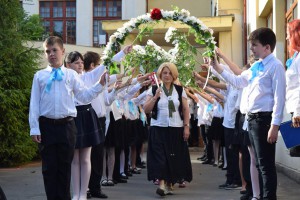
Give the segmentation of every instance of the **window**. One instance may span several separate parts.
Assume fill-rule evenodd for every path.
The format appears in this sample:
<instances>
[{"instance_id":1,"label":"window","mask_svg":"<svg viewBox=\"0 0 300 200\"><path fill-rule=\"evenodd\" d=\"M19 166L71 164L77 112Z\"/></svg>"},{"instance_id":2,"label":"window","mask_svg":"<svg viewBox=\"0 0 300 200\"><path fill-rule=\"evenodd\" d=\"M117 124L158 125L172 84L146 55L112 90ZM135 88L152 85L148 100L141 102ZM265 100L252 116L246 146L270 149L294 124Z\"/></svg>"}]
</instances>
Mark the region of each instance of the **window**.
<instances>
[{"instance_id":1,"label":"window","mask_svg":"<svg viewBox=\"0 0 300 200\"><path fill-rule=\"evenodd\" d=\"M66 17L76 17L76 2L67 2L66 9Z\"/></svg>"},{"instance_id":2,"label":"window","mask_svg":"<svg viewBox=\"0 0 300 200\"><path fill-rule=\"evenodd\" d=\"M54 18L63 17L63 2L53 2L53 16Z\"/></svg>"},{"instance_id":3,"label":"window","mask_svg":"<svg viewBox=\"0 0 300 200\"><path fill-rule=\"evenodd\" d=\"M49 18L50 16L50 2L40 2L40 16L43 18Z\"/></svg>"},{"instance_id":4,"label":"window","mask_svg":"<svg viewBox=\"0 0 300 200\"><path fill-rule=\"evenodd\" d=\"M74 44L76 44L76 1L74 0L69 0L67 1L40 1L40 15L43 20L43 25L45 29L45 33L44 36L53 35L61 37L65 43Z\"/></svg>"},{"instance_id":5,"label":"window","mask_svg":"<svg viewBox=\"0 0 300 200\"><path fill-rule=\"evenodd\" d=\"M75 44L76 42L76 21L67 21L66 24L67 28L66 35L66 43Z\"/></svg>"},{"instance_id":6,"label":"window","mask_svg":"<svg viewBox=\"0 0 300 200\"><path fill-rule=\"evenodd\" d=\"M94 20L93 25L93 40L94 46L100 46L105 45L107 40L107 36L106 32L102 29L102 24L101 20Z\"/></svg>"},{"instance_id":7,"label":"window","mask_svg":"<svg viewBox=\"0 0 300 200\"><path fill-rule=\"evenodd\" d=\"M106 44L107 38L108 37L106 32L102 30L102 20L114 20L121 19L122 15L122 0L94 0L93 3L93 45L96 46L100 46Z\"/></svg>"},{"instance_id":8,"label":"window","mask_svg":"<svg viewBox=\"0 0 300 200\"><path fill-rule=\"evenodd\" d=\"M122 1L120 0L94 0L94 17L112 17L121 18L122 10Z\"/></svg>"},{"instance_id":9,"label":"window","mask_svg":"<svg viewBox=\"0 0 300 200\"><path fill-rule=\"evenodd\" d=\"M94 3L94 16L97 17L106 17L106 0L95 0Z\"/></svg>"},{"instance_id":10,"label":"window","mask_svg":"<svg viewBox=\"0 0 300 200\"><path fill-rule=\"evenodd\" d=\"M116 17L120 16L121 18L121 1L113 0L115 1L108 1L108 16L111 17Z\"/></svg>"}]
</instances>

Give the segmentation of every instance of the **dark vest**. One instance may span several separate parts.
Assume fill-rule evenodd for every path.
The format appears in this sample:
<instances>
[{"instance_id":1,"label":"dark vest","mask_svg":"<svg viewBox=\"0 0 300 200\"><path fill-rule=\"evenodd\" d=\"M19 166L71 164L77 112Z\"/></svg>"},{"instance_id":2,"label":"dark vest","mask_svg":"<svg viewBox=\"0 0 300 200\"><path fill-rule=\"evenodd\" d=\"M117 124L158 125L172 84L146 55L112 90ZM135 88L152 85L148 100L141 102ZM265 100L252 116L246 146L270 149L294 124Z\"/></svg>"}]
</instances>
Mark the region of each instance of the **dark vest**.
<instances>
[{"instance_id":1,"label":"dark vest","mask_svg":"<svg viewBox=\"0 0 300 200\"><path fill-rule=\"evenodd\" d=\"M182 103L182 97L183 87L175 84L173 84L178 94L178 99L180 103L179 106L178 111L179 109L179 114L182 120L183 120ZM158 97L152 110L151 117L152 118L156 120L157 118L158 101L160 100L160 97ZM158 87L155 85L153 85L152 87L152 91L153 97L156 93L156 91Z\"/></svg>"}]
</instances>

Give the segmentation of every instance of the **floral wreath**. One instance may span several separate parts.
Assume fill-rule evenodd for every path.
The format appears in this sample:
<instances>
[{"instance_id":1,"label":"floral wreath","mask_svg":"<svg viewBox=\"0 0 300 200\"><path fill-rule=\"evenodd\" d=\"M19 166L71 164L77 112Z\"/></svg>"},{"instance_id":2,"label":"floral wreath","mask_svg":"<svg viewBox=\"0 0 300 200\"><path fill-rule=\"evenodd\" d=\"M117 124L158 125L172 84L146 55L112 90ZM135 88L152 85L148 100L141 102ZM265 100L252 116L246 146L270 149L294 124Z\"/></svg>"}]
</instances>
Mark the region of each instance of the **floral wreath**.
<instances>
[{"instance_id":1,"label":"floral wreath","mask_svg":"<svg viewBox=\"0 0 300 200\"><path fill-rule=\"evenodd\" d=\"M190 31L194 33L195 37L195 42L202 45L206 45L206 50L203 54L203 56L212 57L214 54L215 46L216 42L214 40L213 33L212 29L209 29L202 21L195 17L190 15L189 11L184 9L180 10L176 8L172 11L167 11L161 10L155 7L151 12L137 17L138 18L133 18L129 21L123 24L123 27L117 29L117 31L110 36L109 41L106 46L103 52L102 59L105 65L112 71L116 70L116 64L112 61L112 57L114 56L116 51L118 51L121 45L125 40L127 35L132 31L137 28L142 24L160 22L161 20L165 20L169 21L171 20L175 21L179 21L189 26L190 26Z\"/></svg>"}]
</instances>

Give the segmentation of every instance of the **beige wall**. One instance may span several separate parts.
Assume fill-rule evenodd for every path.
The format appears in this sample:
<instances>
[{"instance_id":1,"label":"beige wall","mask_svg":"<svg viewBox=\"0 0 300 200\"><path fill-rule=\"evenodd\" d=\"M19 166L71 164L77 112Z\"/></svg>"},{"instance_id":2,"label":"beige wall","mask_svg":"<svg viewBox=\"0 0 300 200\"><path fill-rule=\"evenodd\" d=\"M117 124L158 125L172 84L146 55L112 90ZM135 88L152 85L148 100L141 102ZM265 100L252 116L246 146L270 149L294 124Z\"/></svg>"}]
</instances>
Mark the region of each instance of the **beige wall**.
<instances>
[{"instance_id":1,"label":"beige wall","mask_svg":"<svg viewBox=\"0 0 300 200\"><path fill-rule=\"evenodd\" d=\"M220 15L234 15L234 20L232 26L231 32L220 32L219 35L219 44L218 44L221 49L230 59L238 65L242 67L244 63L243 59L246 52L244 52L244 48L243 27L243 1L241 0L231 0L229 4L227 0L219 0L218 13Z\"/></svg>"},{"instance_id":2,"label":"beige wall","mask_svg":"<svg viewBox=\"0 0 300 200\"><path fill-rule=\"evenodd\" d=\"M180 9L184 9L189 10L192 16L198 17L211 16L211 0L148 0L148 12L150 12L150 10L154 8L158 8L166 10L173 10L172 7L172 5L179 7Z\"/></svg>"}]
</instances>

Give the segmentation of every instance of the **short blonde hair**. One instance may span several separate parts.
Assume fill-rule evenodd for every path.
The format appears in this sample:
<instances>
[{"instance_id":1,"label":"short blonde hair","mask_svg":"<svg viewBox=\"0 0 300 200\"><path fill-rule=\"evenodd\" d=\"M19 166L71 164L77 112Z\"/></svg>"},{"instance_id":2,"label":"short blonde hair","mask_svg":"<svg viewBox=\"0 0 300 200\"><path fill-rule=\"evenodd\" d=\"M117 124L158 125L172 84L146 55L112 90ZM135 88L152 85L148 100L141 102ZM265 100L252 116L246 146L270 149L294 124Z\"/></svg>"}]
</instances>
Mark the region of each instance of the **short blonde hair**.
<instances>
[{"instance_id":1,"label":"short blonde hair","mask_svg":"<svg viewBox=\"0 0 300 200\"><path fill-rule=\"evenodd\" d=\"M174 83L177 80L178 76L178 72L177 68L175 64L168 62L164 62L166 63L162 63L159 67L157 71L157 75L161 81L161 78L162 72L164 68L168 68L171 72L172 73L173 81Z\"/></svg>"}]
</instances>

